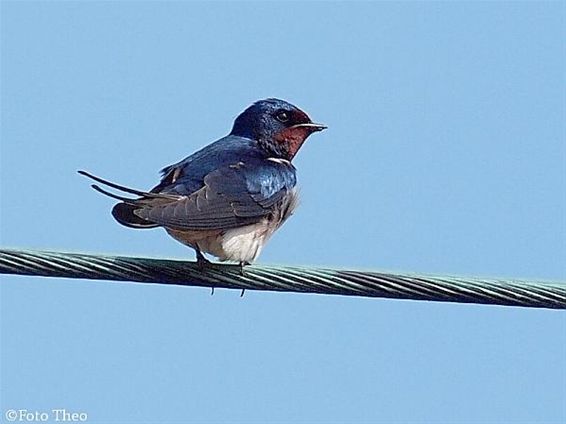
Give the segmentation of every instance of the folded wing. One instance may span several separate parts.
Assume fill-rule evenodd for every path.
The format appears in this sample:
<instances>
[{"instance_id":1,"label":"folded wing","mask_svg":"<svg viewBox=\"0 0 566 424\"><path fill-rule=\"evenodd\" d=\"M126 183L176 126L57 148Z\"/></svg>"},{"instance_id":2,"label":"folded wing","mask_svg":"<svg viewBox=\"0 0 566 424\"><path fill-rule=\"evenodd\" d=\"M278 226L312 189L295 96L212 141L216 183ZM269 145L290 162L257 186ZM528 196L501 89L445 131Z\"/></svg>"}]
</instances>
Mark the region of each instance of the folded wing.
<instances>
[{"instance_id":1,"label":"folded wing","mask_svg":"<svg viewBox=\"0 0 566 424\"><path fill-rule=\"evenodd\" d=\"M111 194L97 187L99 191L123 201L114 207L113 215L123 224L139 228L159 226L182 230L230 229L254 223L269 215L278 202L295 186L295 170L292 165L263 161L259 163L246 163L240 162L219 168L207 174L204 178L202 187L189 195L181 195L170 192L155 193L132 190L94 177L97 181L119 190L139 195L138 199L129 199ZM115 211L122 214L128 214L128 220L116 215ZM178 185L183 183L182 177L174 183Z\"/></svg>"}]
</instances>

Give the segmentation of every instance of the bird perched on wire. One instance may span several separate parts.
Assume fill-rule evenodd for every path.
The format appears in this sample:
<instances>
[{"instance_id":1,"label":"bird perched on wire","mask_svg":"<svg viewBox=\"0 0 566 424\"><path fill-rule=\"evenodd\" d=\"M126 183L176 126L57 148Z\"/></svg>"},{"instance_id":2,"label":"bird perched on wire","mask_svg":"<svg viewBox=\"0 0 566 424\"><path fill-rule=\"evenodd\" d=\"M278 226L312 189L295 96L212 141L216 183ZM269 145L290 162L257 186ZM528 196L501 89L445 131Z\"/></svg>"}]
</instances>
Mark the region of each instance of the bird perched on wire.
<instances>
[{"instance_id":1,"label":"bird perched on wire","mask_svg":"<svg viewBox=\"0 0 566 424\"><path fill-rule=\"evenodd\" d=\"M112 183L83 171L78 172L107 186L139 197L130 198L112 193L96 185L91 186L98 191L121 201L112 208L112 215L120 224L137 229L163 227L172 237L195 250L198 264L203 267L209 263L202 252L213 255L222 261L237 261L241 267L254 261L270 237L294 211L298 202L296 187L296 170L291 162L307 138L313 133L326 129L324 125L313 123L306 113L286 101L272 98L258 101L249 107L236 118L230 134L212 143L188 157L163 169L161 182L148 192L136 190Z\"/></svg>"}]
</instances>

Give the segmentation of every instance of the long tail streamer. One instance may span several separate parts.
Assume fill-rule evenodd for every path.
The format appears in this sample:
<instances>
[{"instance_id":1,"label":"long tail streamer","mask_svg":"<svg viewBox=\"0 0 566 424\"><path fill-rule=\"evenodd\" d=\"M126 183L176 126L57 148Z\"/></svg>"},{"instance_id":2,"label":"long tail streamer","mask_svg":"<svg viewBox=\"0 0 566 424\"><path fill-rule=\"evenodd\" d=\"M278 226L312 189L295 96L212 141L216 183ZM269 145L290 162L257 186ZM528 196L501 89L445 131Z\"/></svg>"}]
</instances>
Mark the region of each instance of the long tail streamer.
<instances>
[{"instance_id":1,"label":"long tail streamer","mask_svg":"<svg viewBox=\"0 0 566 424\"><path fill-rule=\"evenodd\" d=\"M8 274L133 282L247 290L261 290L371 297L500 305L558 309L566 309L566 282L535 281L489 278L472 278L452 276L437 276L416 274L343 270L319 268L267 266L248 266L242 274L239 266L214 264L201 270L195 262L172 260L40 251L0 249L0 274Z\"/></svg>"}]
</instances>

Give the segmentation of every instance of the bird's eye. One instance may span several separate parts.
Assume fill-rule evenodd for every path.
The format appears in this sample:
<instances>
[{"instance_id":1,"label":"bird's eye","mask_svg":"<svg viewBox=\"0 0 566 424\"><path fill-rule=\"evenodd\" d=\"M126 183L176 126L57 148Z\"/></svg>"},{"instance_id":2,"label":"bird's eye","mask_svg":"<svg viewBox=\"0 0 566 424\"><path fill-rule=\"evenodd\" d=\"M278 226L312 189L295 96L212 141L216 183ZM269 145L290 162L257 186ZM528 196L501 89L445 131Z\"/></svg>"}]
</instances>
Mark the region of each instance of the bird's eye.
<instances>
[{"instance_id":1,"label":"bird's eye","mask_svg":"<svg viewBox=\"0 0 566 424\"><path fill-rule=\"evenodd\" d=\"M281 122L284 123L288 122L289 120L289 116L286 111L281 111L276 114L276 119Z\"/></svg>"}]
</instances>

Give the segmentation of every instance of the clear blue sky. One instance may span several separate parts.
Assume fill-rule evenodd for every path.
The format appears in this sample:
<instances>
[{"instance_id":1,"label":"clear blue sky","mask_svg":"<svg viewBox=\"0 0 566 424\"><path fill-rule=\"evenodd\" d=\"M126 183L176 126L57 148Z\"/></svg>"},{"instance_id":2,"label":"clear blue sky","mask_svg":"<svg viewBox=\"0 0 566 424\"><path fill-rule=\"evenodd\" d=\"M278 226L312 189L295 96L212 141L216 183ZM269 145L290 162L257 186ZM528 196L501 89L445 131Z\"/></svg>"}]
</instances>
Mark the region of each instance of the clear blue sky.
<instances>
[{"instance_id":1,"label":"clear blue sky","mask_svg":"<svg viewBox=\"0 0 566 424\"><path fill-rule=\"evenodd\" d=\"M319 265L336 267L566 280L565 4L561 2L395 3L329 3L1 2L1 246L193 259L193 253L160 230L136 231L119 226L109 214L112 202L94 192L75 171L82 168L133 187L148 188L157 182L158 170L227 133L236 115L256 99L275 96L297 104L330 129L311 138L296 159L302 195L302 206L265 249L259 263ZM566 421L566 315L562 312L501 307L306 295L249 292L241 299L237 291L203 289L40 278L1 277L1 409L49 410L56 408L87 412L91 423L145 422L262 423L268 422L555 423Z\"/></svg>"}]
</instances>

